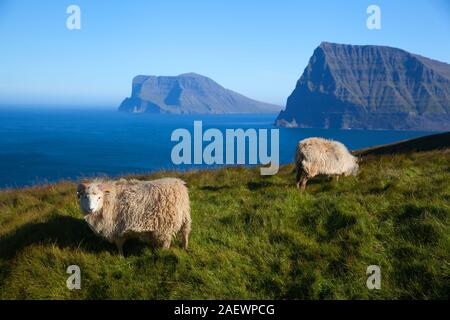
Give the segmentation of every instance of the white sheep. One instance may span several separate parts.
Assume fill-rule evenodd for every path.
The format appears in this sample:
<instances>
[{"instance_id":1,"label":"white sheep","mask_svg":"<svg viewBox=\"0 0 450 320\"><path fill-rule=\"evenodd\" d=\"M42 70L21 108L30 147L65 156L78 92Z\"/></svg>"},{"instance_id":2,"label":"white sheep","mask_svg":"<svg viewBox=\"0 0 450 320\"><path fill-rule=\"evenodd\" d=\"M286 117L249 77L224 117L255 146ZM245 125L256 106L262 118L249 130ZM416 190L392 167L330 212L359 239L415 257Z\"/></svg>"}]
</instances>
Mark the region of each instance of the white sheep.
<instances>
[{"instance_id":1,"label":"white sheep","mask_svg":"<svg viewBox=\"0 0 450 320\"><path fill-rule=\"evenodd\" d=\"M297 147L295 156L296 172L296 180L297 188L300 188L305 191L307 180L319 175L336 176L336 180L341 175L347 176L357 174L359 167L357 158L350 154L348 150L342 143L321 138L308 138L299 142Z\"/></svg>"},{"instance_id":2,"label":"white sheep","mask_svg":"<svg viewBox=\"0 0 450 320\"><path fill-rule=\"evenodd\" d=\"M111 181L95 180L89 183L82 183L78 185L77 193L84 218L92 230L97 234L116 244L120 255L123 255L123 245L126 239L134 237L152 243L158 247L169 248L174 235L181 231L183 248L187 250L189 234L191 229L191 222L189 198L188 191L183 180L172 178L166 178L150 181L126 180Z\"/></svg>"}]
</instances>

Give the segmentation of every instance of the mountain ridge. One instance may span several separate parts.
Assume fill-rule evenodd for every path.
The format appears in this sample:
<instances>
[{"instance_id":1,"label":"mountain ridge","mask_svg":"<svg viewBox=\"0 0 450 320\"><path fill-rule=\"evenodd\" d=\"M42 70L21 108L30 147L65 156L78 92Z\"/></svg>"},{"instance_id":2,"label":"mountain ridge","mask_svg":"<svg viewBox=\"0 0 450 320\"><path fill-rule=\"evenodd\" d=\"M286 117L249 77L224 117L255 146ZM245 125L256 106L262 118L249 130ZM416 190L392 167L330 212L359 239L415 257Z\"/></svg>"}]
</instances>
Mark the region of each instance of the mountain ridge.
<instances>
[{"instance_id":1,"label":"mountain ridge","mask_svg":"<svg viewBox=\"0 0 450 320\"><path fill-rule=\"evenodd\" d=\"M119 111L138 113L161 113L184 114L217 114L276 113L280 111L282 107L254 100L247 97L241 94L225 88L210 78L201 75L196 73L191 72L181 74L177 76L155 76L139 75L134 77L132 83L132 92L130 97L124 99L119 108Z\"/></svg>"},{"instance_id":2,"label":"mountain ridge","mask_svg":"<svg viewBox=\"0 0 450 320\"><path fill-rule=\"evenodd\" d=\"M276 121L277 125L287 127L352 128L365 129L450 130L450 65L446 63L410 53L404 50L386 46L336 44L324 41L315 50L308 64L287 101L286 109L281 111Z\"/></svg>"}]
</instances>

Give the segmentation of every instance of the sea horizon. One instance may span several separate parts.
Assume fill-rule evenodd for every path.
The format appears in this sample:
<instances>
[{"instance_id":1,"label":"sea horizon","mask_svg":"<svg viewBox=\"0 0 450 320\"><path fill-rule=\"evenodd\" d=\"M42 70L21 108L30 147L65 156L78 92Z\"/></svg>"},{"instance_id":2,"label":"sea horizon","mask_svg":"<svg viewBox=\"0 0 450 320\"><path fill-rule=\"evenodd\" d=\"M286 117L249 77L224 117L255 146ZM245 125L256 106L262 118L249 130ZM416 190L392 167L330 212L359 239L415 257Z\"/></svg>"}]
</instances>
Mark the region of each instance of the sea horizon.
<instances>
[{"instance_id":1,"label":"sea horizon","mask_svg":"<svg viewBox=\"0 0 450 320\"><path fill-rule=\"evenodd\" d=\"M276 114L214 114L210 115L134 114L119 112L114 108L107 109L103 107L77 108L54 108L23 105L16 109L0 107L0 189L25 187L68 180L75 181L85 178L100 176L116 177L126 175L150 173L160 171L184 171L194 169L206 169L222 167L227 165L174 165L171 160L171 151L176 142L171 141L171 134L175 129L184 128L192 132L194 121L201 120L205 128L216 128L223 132L227 129L280 129L280 165L292 163L297 142L307 137L318 136L343 142L350 150L354 150L437 133L432 131L365 130L298 128L279 128L274 125Z\"/></svg>"}]
</instances>

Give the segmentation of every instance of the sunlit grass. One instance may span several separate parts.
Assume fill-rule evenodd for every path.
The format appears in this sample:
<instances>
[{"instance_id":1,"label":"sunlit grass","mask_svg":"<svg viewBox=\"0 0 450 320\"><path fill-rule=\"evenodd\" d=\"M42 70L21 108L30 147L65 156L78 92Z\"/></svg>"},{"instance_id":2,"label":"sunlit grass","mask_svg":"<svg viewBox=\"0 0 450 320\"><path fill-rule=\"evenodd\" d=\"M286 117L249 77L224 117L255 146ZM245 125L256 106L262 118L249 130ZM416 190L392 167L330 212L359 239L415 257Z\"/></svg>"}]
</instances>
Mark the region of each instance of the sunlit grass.
<instances>
[{"instance_id":1,"label":"sunlit grass","mask_svg":"<svg viewBox=\"0 0 450 320\"><path fill-rule=\"evenodd\" d=\"M363 162L359 176L342 178L338 183L325 178L311 181L306 192L300 193L294 187L293 166L284 166L277 176L261 177L257 169L235 168L178 173L160 173L137 178L148 179L165 176L177 176L187 181L190 190L193 224L189 252L182 251L178 238L169 251L154 250L135 240L125 244L125 258L119 258L114 246L95 236L82 219L75 196L76 184L67 182L46 186L0 192L0 298L5 299L175 299L179 298L194 299L368 299L373 298L388 299L447 299L450 295L450 151L434 151L407 155L371 157ZM382 274L382 290L368 290L366 286L366 267L373 264L380 265ZM66 285L66 268L73 264L80 266L82 274L81 290L67 290Z\"/></svg>"}]
</instances>

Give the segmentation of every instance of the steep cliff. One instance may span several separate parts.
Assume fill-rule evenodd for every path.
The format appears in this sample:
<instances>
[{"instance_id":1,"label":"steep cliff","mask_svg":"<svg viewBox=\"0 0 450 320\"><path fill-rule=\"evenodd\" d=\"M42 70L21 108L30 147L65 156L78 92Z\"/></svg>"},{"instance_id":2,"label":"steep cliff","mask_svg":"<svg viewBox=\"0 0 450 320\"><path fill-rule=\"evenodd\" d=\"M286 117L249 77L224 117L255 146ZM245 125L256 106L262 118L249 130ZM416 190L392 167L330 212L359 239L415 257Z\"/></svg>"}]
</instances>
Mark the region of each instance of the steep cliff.
<instances>
[{"instance_id":1,"label":"steep cliff","mask_svg":"<svg viewBox=\"0 0 450 320\"><path fill-rule=\"evenodd\" d=\"M363 46L336 44L323 42L315 51L294 90L287 100L286 109L280 113L276 121L276 125L288 127L347 128L372 129L440 130L450 130L450 65L410 53L400 49L381 46Z\"/></svg>"}]
</instances>

